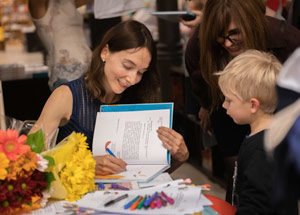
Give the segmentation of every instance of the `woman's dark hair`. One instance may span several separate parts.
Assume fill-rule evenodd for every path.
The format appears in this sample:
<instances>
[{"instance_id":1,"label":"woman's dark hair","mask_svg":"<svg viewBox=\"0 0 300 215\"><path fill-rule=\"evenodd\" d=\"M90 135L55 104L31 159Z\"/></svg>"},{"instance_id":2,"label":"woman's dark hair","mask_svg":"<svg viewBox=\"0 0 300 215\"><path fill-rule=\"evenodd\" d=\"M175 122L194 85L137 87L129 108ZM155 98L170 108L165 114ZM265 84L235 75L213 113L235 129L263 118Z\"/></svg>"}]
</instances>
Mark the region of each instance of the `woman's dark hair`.
<instances>
[{"instance_id":1,"label":"woman's dark hair","mask_svg":"<svg viewBox=\"0 0 300 215\"><path fill-rule=\"evenodd\" d=\"M220 35L224 35L226 32L232 20L233 20L239 29L241 34L243 44L242 44L245 49L255 49L263 51L266 51L266 40L267 30L265 16L265 6L262 0L208 0L205 7L199 33L200 61L200 69L202 76L208 85L211 98L211 104L210 111L212 111L219 106L223 99L222 94L218 86L217 77L214 73L223 69L231 59L231 57L221 44L217 43L217 39Z\"/></svg>"},{"instance_id":2,"label":"woman's dark hair","mask_svg":"<svg viewBox=\"0 0 300 215\"><path fill-rule=\"evenodd\" d=\"M139 83L128 88L122 94L122 101L128 103L158 102L160 99L159 76L156 67L156 46L150 32L144 24L133 20L127 20L116 25L106 32L101 42L93 52L91 63L90 67L84 75L84 77L87 87L94 97L99 100L105 96L106 92L103 86L104 76L104 63L100 57L102 49L107 45L111 53L115 53L123 50L145 48L150 52L151 60L147 71L143 75L142 79Z\"/></svg>"}]
</instances>

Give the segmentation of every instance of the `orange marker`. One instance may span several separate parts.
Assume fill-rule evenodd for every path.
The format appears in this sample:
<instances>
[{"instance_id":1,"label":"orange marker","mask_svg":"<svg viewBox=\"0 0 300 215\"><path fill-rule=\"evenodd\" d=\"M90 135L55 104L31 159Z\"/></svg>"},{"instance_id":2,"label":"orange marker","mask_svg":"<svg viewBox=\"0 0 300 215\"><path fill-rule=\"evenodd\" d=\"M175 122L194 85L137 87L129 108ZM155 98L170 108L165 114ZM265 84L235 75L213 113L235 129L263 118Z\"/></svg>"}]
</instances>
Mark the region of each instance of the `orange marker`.
<instances>
[{"instance_id":1,"label":"orange marker","mask_svg":"<svg viewBox=\"0 0 300 215\"><path fill-rule=\"evenodd\" d=\"M125 176L119 175L95 175L95 179L118 179L123 177Z\"/></svg>"},{"instance_id":2,"label":"orange marker","mask_svg":"<svg viewBox=\"0 0 300 215\"><path fill-rule=\"evenodd\" d=\"M135 210L140 202L142 201L143 197L144 196L140 196L137 201L133 203L130 207L130 210Z\"/></svg>"}]
</instances>

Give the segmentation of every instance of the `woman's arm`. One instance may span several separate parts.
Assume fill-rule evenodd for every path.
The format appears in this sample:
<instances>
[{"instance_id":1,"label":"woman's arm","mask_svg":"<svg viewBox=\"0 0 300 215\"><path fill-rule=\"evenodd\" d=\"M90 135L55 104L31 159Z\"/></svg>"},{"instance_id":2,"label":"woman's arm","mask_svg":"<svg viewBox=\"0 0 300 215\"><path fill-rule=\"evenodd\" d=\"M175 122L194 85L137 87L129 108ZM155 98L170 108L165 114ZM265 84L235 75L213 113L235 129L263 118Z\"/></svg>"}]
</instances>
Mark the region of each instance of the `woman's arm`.
<instances>
[{"instance_id":1,"label":"woman's arm","mask_svg":"<svg viewBox=\"0 0 300 215\"><path fill-rule=\"evenodd\" d=\"M33 133L40 129L42 129L45 135L47 143L51 135L58 127L66 124L69 120L72 113L73 97L71 92L68 86L63 85L54 90L54 91L50 96L45 105L39 118L29 133ZM106 155L102 156L95 156L94 158L96 161L96 175L105 175L120 172L125 170L127 164L122 160L114 157L110 155Z\"/></svg>"},{"instance_id":2,"label":"woman's arm","mask_svg":"<svg viewBox=\"0 0 300 215\"><path fill-rule=\"evenodd\" d=\"M73 99L72 94L68 86L63 85L54 90L54 91L50 96L44 106L40 116L35 124L29 133L33 133L40 129L42 129L45 135L46 139L51 136L52 133L60 126L66 123L69 119L71 115L72 111Z\"/></svg>"},{"instance_id":3,"label":"woman's arm","mask_svg":"<svg viewBox=\"0 0 300 215\"><path fill-rule=\"evenodd\" d=\"M28 0L28 5L29 11L31 15L34 19L39 19L43 17L46 14L48 6L48 1L50 0Z\"/></svg>"},{"instance_id":4,"label":"woman's arm","mask_svg":"<svg viewBox=\"0 0 300 215\"><path fill-rule=\"evenodd\" d=\"M50 0L28 0L28 6L31 16L35 19L39 19L43 17L46 14L48 6L48 1ZM89 3L93 2L93 0L75 0L75 5L77 8L86 4Z\"/></svg>"},{"instance_id":5,"label":"woman's arm","mask_svg":"<svg viewBox=\"0 0 300 215\"><path fill-rule=\"evenodd\" d=\"M75 5L77 8L86 4L93 2L95 0L75 0Z\"/></svg>"}]
</instances>

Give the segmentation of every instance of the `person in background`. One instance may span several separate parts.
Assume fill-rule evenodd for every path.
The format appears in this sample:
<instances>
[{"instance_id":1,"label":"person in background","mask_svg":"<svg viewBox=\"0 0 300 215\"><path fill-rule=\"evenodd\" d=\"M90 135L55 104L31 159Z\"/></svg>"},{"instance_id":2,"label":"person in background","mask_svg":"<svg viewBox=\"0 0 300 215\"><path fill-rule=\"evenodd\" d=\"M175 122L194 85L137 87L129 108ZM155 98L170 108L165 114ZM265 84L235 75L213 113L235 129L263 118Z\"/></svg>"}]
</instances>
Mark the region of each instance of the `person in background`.
<instances>
[{"instance_id":1,"label":"person in background","mask_svg":"<svg viewBox=\"0 0 300 215\"><path fill-rule=\"evenodd\" d=\"M265 149L273 163L274 169L273 173L274 195L271 197L274 203L274 207L280 215L298 215L300 207L300 156L300 146L299 142L300 136L300 86L299 82L300 72L300 47L288 59L284 64L278 78L277 85L278 104L276 113L270 124L270 128L265 135Z\"/></svg>"},{"instance_id":2,"label":"person in background","mask_svg":"<svg viewBox=\"0 0 300 215\"><path fill-rule=\"evenodd\" d=\"M89 23L91 34L91 47L93 51L101 41L106 31L123 20L127 19L126 17L138 10L144 7L144 2L141 0L112 0L114 1L108 0L94 0L93 7L93 14L90 14L89 19Z\"/></svg>"},{"instance_id":3,"label":"person in background","mask_svg":"<svg viewBox=\"0 0 300 215\"><path fill-rule=\"evenodd\" d=\"M182 19L180 20L181 30L183 32L187 33L187 35L189 38L197 26L201 23L203 12L202 12L205 6L207 0L187 0L186 3L186 9L196 15L196 17L195 19L190 21L186 21Z\"/></svg>"},{"instance_id":4,"label":"person in background","mask_svg":"<svg viewBox=\"0 0 300 215\"><path fill-rule=\"evenodd\" d=\"M45 105L39 118L33 127L30 133L37 131L41 128L47 137L59 127L59 131L57 141L59 142L74 131L85 134L90 149L92 150L92 144L96 115L100 108L100 104L133 103L151 103L160 101L159 77L156 68L156 47L150 32L144 25L136 21L130 20L120 23L111 28L104 36L98 47L94 50L90 66L86 72L80 78L62 85L54 90ZM173 170L186 160L188 159L189 153L184 140L182 136L172 129L164 127L160 127L157 132L159 138L162 142L163 146L170 151L172 158L172 166L169 171ZM121 172L126 169L126 163L122 160L109 155L103 156L95 156L96 164L96 175L102 175Z\"/></svg>"},{"instance_id":5,"label":"person in background","mask_svg":"<svg viewBox=\"0 0 300 215\"><path fill-rule=\"evenodd\" d=\"M233 168L240 146L245 136L249 131L248 125L238 125L232 121L230 117L226 115L226 111L221 105L223 101L223 96L218 86L217 79L214 73L223 69L230 60L242 53L248 49L255 49L263 51L270 51L283 63L296 48L300 46L300 31L294 27L281 20L271 17L265 15L266 8L264 2L260 0L242 1L244 0L207 0L204 10L201 23L196 29L188 43L185 55L186 68L189 73L193 91L201 107L198 114L201 126L204 131L212 130L225 161L227 180L227 189L226 200L231 203L231 191Z\"/></svg>"},{"instance_id":6,"label":"person in background","mask_svg":"<svg viewBox=\"0 0 300 215\"><path fill-rule=\"evenodd\" d=\"M39 36L47 50L47 61L46 63L49 67L49 87L52 91L57 87L64 83L74 80L81 76L88 67L91 59L91 51L88 45L83 27L83 18L76 8L81 6L91 1L92 0L66 0L62 1L56 0L28 0L29 11Z\"/></svg>"},{"instance_id":7,"label":"person in background","mask_svg":"<svg viewBox=\"0 0 300 215\"><path fill-rule=\"evenodd\" d=\"M158 27L158 22L157 17L152 15L151 12L156 10L156 0L143 0L145 7L142 8L138 10L133 14L131 18L134 20L138 21L146 25L146 26L150 31L155 42L157 42L159 38Z\"/></svg>"},{"instance_id":8,"label":"person in background","mask_svg":"<svg viewBox=\"0 0 300 215\"><path fill-rule=\"evenodd\" d=\"M271 54L254 50L248 50L236 57L226 66L222 72L216 73L219 77L218 83L225 98L222 106L226 109L227 114L231 117L236 124L250 124L250 133L244 140L239 151L234 179L233 192L233 204L237 209L237 214L276 214L272 204L272 165L267 159L264 149L264 134L268 127L277 103L276 86L276 80L281 68L281 63Z\"/></svg>"}]
</instances>

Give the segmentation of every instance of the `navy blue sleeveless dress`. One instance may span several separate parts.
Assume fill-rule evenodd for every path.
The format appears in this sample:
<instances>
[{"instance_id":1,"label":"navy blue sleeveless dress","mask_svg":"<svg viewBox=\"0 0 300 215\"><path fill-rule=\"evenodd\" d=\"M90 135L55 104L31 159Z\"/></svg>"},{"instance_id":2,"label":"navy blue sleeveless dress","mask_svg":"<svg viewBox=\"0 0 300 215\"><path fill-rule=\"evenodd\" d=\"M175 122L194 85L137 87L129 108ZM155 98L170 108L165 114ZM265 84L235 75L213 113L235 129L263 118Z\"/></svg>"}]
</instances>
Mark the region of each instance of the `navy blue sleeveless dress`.
<instances>
[{"instance_id":1,"label":"navy blue sleeveless dress","mask_svg":"<svg viewBox=\"0 0 300 215\"><path fill-rule=\"evenodd\" d=\"M58 143L73 132L73 131L83 133L87 138L87 142L89 145L89 149L92 150L93 132L94 134L95 122L97 113L100 109L100 105L103 104L98 100L93 98L91 94L86 87L85 83L82 77L73 81L63 84L68 86L72 92L73 98L73 104L72 113L68 122L65 126L59 127L59 131L57 139L57 143Z\"/></svg>"}]
</instances>

